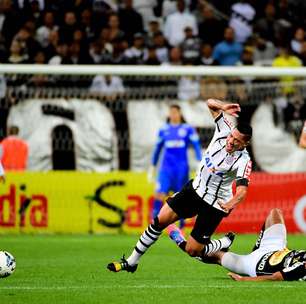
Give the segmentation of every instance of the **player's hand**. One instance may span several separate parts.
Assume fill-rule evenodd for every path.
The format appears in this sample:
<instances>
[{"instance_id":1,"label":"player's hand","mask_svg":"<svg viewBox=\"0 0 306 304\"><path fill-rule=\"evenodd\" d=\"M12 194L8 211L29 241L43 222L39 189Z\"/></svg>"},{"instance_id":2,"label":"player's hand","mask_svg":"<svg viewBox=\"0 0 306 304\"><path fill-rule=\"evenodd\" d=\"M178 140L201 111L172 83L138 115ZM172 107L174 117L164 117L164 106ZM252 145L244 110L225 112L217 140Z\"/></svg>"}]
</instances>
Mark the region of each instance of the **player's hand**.
<instances>
[{"instance_id":1,"label":"player's hand","mask_svg":"<svg viewBox=\"0 0 306 304\"><path fill-rule=\"evenodd\" d=\"M234 116L234 117L238 117L239 116L239 112L241 112L241 109L239 104L235 103L228 103L230 104L225 104L224 103L223 108L222 110L228 114Z\"/></svg>"},{"instance_id":2,"label":"player's hand","mask_svg":"<svg viewBox=\"0 0 306 304\"><path fill-rule=\"evenodd\" d=\"M155 168L154 166L150 166L147 173L147 179L149 183L154 183L155 181Z\"/></svg>"},{"instance_id":3,"label":"player's hand","mask_svg":"<svg viewBox=\"0 0 306 304\"><path fill-rule=\"evenodd\" d=\"M229 272L228 275L229 277L236 281L243 281L243 277L235 273Z\"/></svg>"},{"instance_id":4,"label":"player's hand","mask_svg":"<svg viewBox=\"0 0 306 304\"><path fill-rule=\"evenodd\" d=\"M4 175L1 175L0 178L0 182L4 184L6 180Z\"/></svg>"},{"instance_id":5,"label":"player's hand","mask_svg":"<svg viewBox=\"0 0 306 304\"><path fill-rule=\"evenodd\" d=\"M235 207L233 206L229 203L225 203L224 201L220 200L218 200L218 203L221 208L224 212L228 213Z\"/></svg>"}]
</instances>

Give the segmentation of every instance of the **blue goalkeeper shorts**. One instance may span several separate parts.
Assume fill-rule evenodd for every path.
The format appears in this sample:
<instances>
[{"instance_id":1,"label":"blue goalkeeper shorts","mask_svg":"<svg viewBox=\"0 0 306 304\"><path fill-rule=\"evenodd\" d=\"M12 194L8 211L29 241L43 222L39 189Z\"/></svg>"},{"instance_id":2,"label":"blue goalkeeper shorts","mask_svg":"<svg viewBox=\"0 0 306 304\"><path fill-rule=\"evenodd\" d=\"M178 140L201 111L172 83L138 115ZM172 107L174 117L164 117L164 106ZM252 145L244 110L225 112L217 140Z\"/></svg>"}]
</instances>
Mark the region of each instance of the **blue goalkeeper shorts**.
<instances>
[{"instance_id":1,"label":"blue goalkeeper shorts","mask_svg":"<svg viewBox=\"0 0 306 304\"><path fill-rule=\"evenodd\" d=\"M189 174L188 170L179 170L175 169L177 170L160 170L157 181L156 190L157 193L163 193L167 194L172 191L172 192L176 192L180 191L185 184L189 181Z\"/></svg>"}]
</instances>

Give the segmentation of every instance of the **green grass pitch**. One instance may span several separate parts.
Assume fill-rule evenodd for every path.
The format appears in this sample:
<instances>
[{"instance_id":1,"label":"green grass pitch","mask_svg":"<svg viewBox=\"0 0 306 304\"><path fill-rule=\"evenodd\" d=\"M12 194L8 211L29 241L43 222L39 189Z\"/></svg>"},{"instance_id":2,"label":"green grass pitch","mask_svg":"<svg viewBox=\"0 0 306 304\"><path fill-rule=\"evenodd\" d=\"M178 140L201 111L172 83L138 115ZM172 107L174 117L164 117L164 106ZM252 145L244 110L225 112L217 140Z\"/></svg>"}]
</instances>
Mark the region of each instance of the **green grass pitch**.
<instances>
[{"instance_id":1,"label":"green grass pitch","mask_svg":"<svg viewBox=\"0 0 306 304\"><path fill-rule=\"evenodd\" d=\"M244 303L291 303L306 303L306 282L235 282L227 277L227 271L218 266L212 265L205 265L189 257L178 249L165 235L158 241L142 259L137 271L133 274L127 273L111 273L106 268L107 263L121 257L122 253L129 254L137 240L137 236L117 235L109 236L31 236L23 235L21 236L0 236L0 249L9 251L16 257L17 265L15 273L6 279L0 279L0 303L7 304L29 303L33 304L60 303L97 303L102 304L115 303L132 304L189 303L235 304ZM232 249L241 253L247 253L255 241L256 235L238 235ZM290 248L306 248L305 235L289 235L288 240Z\"/></svg>"}]
</instances>

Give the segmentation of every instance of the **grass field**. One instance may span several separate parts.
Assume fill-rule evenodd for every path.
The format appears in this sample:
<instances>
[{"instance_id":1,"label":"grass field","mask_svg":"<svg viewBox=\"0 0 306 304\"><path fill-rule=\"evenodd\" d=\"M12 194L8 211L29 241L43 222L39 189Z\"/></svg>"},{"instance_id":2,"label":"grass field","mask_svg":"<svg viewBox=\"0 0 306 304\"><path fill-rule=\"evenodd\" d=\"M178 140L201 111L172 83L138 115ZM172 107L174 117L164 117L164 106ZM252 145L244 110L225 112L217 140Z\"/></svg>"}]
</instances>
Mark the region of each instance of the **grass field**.
<instances>
[{"instance_id":1,"label":"grass field","mask_svg":"<svg viewBox=\"0 0 306 304\"><path fill-rule=\"evenodd\" d=\"M189 257L177 249L173 243L164 236L144 257L136 273L112 273L106 270L107 263L118 258L124 253L128 254L137 240L137 236L118 235L112 236L22 236L0 236L0 249L9 251L16 257L17 263L16 271L12 276L0 280L0 303L6 304L47 303L125 303L141 304L152 303L156 304L163 303L211 303L215 304L264 303L306 303L306 284L302 282L264 282L260 283L242 282L235 282L226 277L227 271L218 266L210 265L205 265ZM245 253L249 251L255 240L255 235L238 235L233 246L234 251ZM305 235L293 235L288 237L290 248L306 248Z\"/></svg>"}]
</instances>

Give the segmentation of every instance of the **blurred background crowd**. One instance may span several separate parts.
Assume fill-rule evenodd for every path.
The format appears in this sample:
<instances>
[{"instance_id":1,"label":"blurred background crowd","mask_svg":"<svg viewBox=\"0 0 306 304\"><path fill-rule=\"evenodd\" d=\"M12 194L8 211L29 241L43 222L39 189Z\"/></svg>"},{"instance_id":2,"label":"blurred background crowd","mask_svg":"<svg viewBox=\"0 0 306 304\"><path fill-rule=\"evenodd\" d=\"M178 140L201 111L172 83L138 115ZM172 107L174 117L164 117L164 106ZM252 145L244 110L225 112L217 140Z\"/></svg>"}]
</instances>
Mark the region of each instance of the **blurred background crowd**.
<instances>
[{"instance_id":1,"label":"blurred background crowd","mask_svg":"<svg viewBox=\"0 0 306 304\"><path fill-rule=\"evenodd\" d=\"M0 5L0 59L2 63L95 64L146 64L155 65L164 64L179 65L183 64L204 65L246 65L301 66L306 64L305 18L306 2L301 0L253 0L229 1L212 0L208 1L184 0L174 1L164 0L1 0Z\"/></svg>"}]
</instances>

